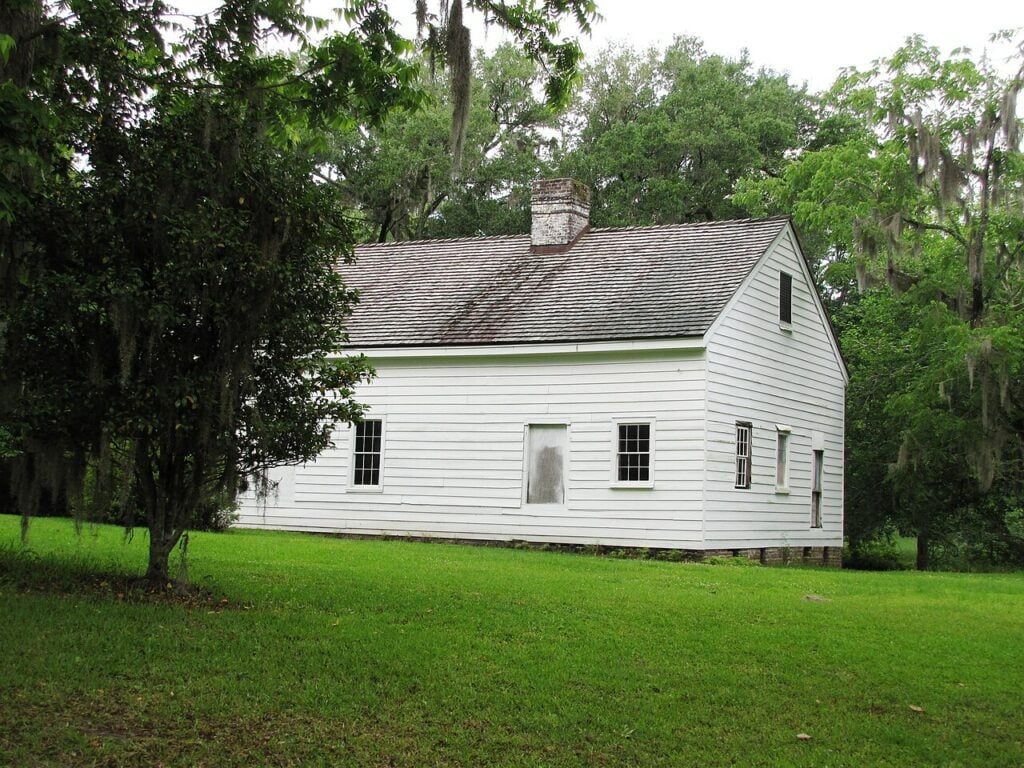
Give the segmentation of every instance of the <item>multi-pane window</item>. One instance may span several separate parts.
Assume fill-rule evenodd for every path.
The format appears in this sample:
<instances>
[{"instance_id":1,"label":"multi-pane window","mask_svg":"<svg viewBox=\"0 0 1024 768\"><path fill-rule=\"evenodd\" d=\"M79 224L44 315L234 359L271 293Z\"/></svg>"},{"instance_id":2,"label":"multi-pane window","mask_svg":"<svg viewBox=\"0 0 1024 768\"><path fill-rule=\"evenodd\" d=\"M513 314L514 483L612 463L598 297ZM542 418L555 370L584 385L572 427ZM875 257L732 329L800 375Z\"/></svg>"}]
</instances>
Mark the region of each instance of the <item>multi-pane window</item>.
<instances>
[{"instance_id":1,"label":"multi-pane window","mask_svg":"<svg viewBox=\"0 0 1024 768\"><path fill-rule=\"evenodd\" d=\"M747 422L736 422L736 465L735 488L750 488L751 482L751 457L752 425Z\"/></svg>"},{"instance_id":2,"label":"multi-pane window","mask_svg":"<svg viewBox=\"0 0 1024 768\"><path fill-rule=\"evenodd\" d=\"M352 484L358 486L380 486L382 447L382 420L367 419L355 425L355 432L353 458L353 471Z\"/></svg>"},{"instance_id":3,"label":"multi-pane window","mask_svg":"<svg viewBox=\"0 0 1024 768\"><path fill-rule=\"evenodd\" d=\"M792 276L785 272L780 272L779 277L779 319L781 323L791 324L792 319Z\"/></svg>"},{"instance_id":4,"label":"multi-pane window","mask_svg":"<svg viewBox=\"0 0 1024 768\"><path fill-rule=\"evenodd\" d=\"M618 423L617 428L618 435L617 458L617 481L622 482L649 482L651 478L651 423Z\"/></svg>"},{"instance_id":5,"label":"multi-pane window","mask_svg":"<svg viewBox=\"0 0 1024 768\"><path fill-rule=\"evenodd\" d=\"M812 461L811 511L811 527L816 528L822 528L822 515L821 511L822 491L823 458L824 450L813 450Z\"/></svg>"},{"instance_id":6,"label":"multi-pane window","mask_svg":"<svg viewBox=\"0 0 1024 768\"><path fill-rule=\"evenodd\" d=\"M790 434L788 429L779 429L777 432L777 450L776 485L778 489L788 489L788 476L789 464L788 460L789 452L789 442Z\"/></svg>"}]
</instances>

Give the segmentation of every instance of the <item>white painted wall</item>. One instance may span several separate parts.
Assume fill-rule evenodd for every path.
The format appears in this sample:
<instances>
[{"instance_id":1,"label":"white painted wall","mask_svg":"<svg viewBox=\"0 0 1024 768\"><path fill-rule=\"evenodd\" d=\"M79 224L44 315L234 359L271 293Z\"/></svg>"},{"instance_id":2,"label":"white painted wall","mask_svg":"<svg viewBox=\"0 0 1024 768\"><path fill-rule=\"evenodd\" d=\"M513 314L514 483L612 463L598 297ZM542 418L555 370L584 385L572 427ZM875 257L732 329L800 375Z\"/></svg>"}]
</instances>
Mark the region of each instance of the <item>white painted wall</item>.
<instances>
[{"instance_id":1,"label":"white painted wall","mask_svg":"<svg viewBox=\"0 0 1024 768\"><path fill-rule=\"evenodd\" d=\"M350 484L350 430L346 427L336 435L334 447L306 466L275 470L281 491L264 504L243 499L240 526L337 532L701 549L705 379L702 350L652 351L468 356L457 350L418 358L371 357L379 375L356 396L369 405L368 417L385 419L382 487L378 492L353 489ZM564 505L528 505L523 496L525 426L529 424L568 424L568 480ZM654 483L652 488L613 488L613 422L622 418L655 421Z\"/></svg>"},{"instance_id":2,"label":"white painted wall","mask_svg":"<svg viewBox=\"0 0 1024 768\"><path fill-rule=\"evenodd\" d=\"M709 549L781 546L842 546L845 375L834 350L825 319L792 234L788 228L772 250L763 258L707 335L707 438L705 547ZM735 489L735 422L745 421L753 423L752 488ZM822 529L810 528L812 444L816 433L824 448ZM777 493L775 482L776 424L791 426L789 493ZM793 274L792 330L781 329L778 312L778 277L780 270Z\"/></svg>"}]
</instances>

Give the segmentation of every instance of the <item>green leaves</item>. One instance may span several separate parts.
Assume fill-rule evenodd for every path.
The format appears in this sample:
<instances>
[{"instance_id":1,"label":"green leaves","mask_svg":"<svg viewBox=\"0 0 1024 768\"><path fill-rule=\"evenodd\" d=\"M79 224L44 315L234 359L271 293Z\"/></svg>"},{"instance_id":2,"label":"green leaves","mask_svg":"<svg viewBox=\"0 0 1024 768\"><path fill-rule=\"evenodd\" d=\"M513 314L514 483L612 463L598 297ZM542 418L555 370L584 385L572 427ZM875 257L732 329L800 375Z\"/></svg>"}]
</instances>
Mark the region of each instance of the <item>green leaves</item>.
<instances>
[{"instance_id":1,"label":"green leaves","mask_svg":"<svg viewBox=\"0 0 1024 768\"><path fill-rule=\"evenodd\" d=\"M512 0L465 0L465 8L482 13L486 24L497 24L511 34L520 48L547 72L544 89L547 104L556 110L566 107L575 88L580 81L579 71L583 56L580 46L572 39L555 40L561 34L560 23L565 17L572 17L582 32L589 32L591 22L599 18L593 0ZM437 13L431 13L427 2L418 2L416 8L418 35L433 72L436 66L449 70L452 84L452 117L449 143L453 159L453 176L458 178L469 112L472 83L472 47L469 28L463 24L463 0L440 0Z\"/></svg>"},{"instance_id":2,"label":"green leaves","mask_svg":"<svg viewBox=\"0 0 1024 768\"><path fill-rule=\"evenodd\" d=\"M14 37L8 34L0 33L0 57L3 61L4 65L8 64L10 60L10 56L16 45L16 41Z\"/></svg>"},{"instance_id":3,"label":"green leaves","mask_svg":"<svg viewBox=\"0 0 1024 768\"><path fill-rule=\"evenodd\" d=\"M13 462L25 511L31 512L41 493L67 497L81 510L88 467L99 461L96 500L112 497L100 487L116 474L130 483L122 498L141 503L157 546L150 572L166 574L166 553L185 529L232 501L243 476L270 465L309 459L329 444L332 425L358 416L353 387L369 374L364 360L333 362L344 341L343 320L355 300L333 268L337 256L349 249L354 237L336 187L315 182L329 127L378 125L392 110L412 109L422 103L409 43L396 34L382 2L364 1L353 29L313 42L304 36L321 25L291 0L228 1L167 46L162 36L170 18L161 4L91 0L47 21L60 48L20 60L24 49L1 42L11 65L0 80L0 166L1 265L19 278L0 293L0 438L4 454L19 451ZM296 57L267 53L263 46L272 32L301 40ZM42 6L32 6L24 23L43 24ZM25 82L14 82L8 73L25 71Z\"/></svg>"},{"instance_id":4,"label":"green leaves","mask_svg":"<svg viewBox=\"0 0 1024 768\"><path fill-rule=\"evenodd\" d=\"M1005 113L1022 84L999 76L986 59L974 60L962 49L946 57L917 36L869 70L845 72L826 96L827 131L776 180L752 185L743 193L790 212L803 232L821 238L840 259L826 272L827 286L841 294L854 266L863 296L846 295L840 314L843 347L852 373L849 395L848 528L855 537L890 522L921 535L925 556L930 542L968 535L962 522L969 510L984 509L1001 518L1000 498L1017 499L1024 484L1019 444L1024 403L1020 373L1024 358L1024 329L1017 318L1024 291L1024 191L1017 116Z\"/></svg>"},{"instance_id":5,"label":"green leaves","mask_svg":"<svg viewBox=\"0 0 1024 768\"><path fill-rule=\"evenodd\" d=\"M562 173L582 180L592 188L591 219L597 225L619 226L731 218L746 216L748 209L733 196L746 178L768 178L778 175L786 165L787 154L800 147L813 118L805 94L779 75L755 68L747 59L731 60L707 53L698 39L678 38L663 52L610 48L587 68L582 93L567 121L569 144L560 164Z\"/></svg>"},{"instance_id":6,"label":"green leaves","mask_svg":"<svg viewBox=\"0 0 1024 768\"><path fill-rule=\"evenodd\" d=\"M367 240L519 233L528 227L529 184L544 173L542 155L549 140L544 131L555 124L551 111L536 94L543 76L535 62L507 43L490 55L480 54L474 64L472 93L462 165L466 181L457 183L452 180L453 159L449 151L451 96L446 78L430 79L423 64L422 73L427 98L421 110L391 114L384 123L365 130L352 130L335 137L332 149L323 157L332 170L331 177L364 218L360 237Z\"/></svg>"}]
</instances>

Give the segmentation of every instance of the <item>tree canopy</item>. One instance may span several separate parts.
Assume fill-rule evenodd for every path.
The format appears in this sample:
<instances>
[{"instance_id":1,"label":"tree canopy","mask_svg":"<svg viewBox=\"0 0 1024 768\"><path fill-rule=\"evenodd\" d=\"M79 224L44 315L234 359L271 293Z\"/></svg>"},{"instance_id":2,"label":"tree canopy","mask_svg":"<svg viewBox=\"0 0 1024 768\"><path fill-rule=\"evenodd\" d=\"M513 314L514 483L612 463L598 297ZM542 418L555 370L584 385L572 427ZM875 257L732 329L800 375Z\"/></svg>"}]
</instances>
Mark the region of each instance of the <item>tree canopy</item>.
<instances>
[{"instance_id":1,"label":"tree canopy","mask_svg":"<svg viewBox=\"0 0 1024 768\"><path fill-rule=\"evenodd\" d=\"M454 179L461 175L463 148L470 119L473 73L471 33L464 23L464 9L481 13L487 25L496 24L511 34L519 48L545 66L544 90L546 103L557 108L567 105L578 82L583 53L578 41L572 36L560 39L562 19L572 18L581 33L589 33L591 25L598 17L595 0L469 0L439 0L435 8L426 0L416 0L417 25L423 48L430 60L432 74L438 64L450 73L452 114L449 147L452 160L451 173Z\"/></svg>"},{"instance_id":2,"label":"tree canopy","mask_svg":"<svg viewBox=\"0 0 1024 768\"><path fill-rule=\"evenodd\" d=\"M610 46L582 70L580 91L561 112L539 96L543 75L537 64L508 45L489 55L477 52L461 177L452 177L452 156L444 150L451 93L444 81L434 80L429 87L433 101L424 111L395 120L376 130L339 142L339 173L373 226L366 239L505 234L528 230L529 183L536 178L553 175L574 177L592 189L591 220L595 226L640 225L741 217L750 213L734 194L744 180L778 176L787 165L789 155L815 139L815 116L809 96L781 75L756 67L747 59L732 60L708 53L697 39L679 38L663 52Z\"/></svg>"},{"instance_id":3,"label":"tree canopy","mask_svg":"<svg viewBox=\"0 0 1024 768\"><path fill-rule=\"evenodd\" d=\"M403 118L429 102L412 43L398 35L384 0L352 0L345 9L341 32L304 12L301 0L228 0L206 15L185 18L163 2L92 0L12 0L0 9L0 272L0 448L20 510L29 515L47 498L64 500L75 512L117 506L129 521L138 508L150 529L150 581L166 580L169 553L188 529L230 507L246 479L271 465L307 461L328 445L335 424L360 418L352 387L372 373L365 359L341 357L345 318L356 300L334 267L349 256L364 219L352 215L353 200L373 211L373 173L395 189L395 166L368 171L356 161L337 175L339 158L365 155L368 135L385 142L384 119L393 114L392 134L402 132L402 119L436 120L436 113ZM497 126L479 162L499 153L507 132L541 121L548 110L528 92L538 77L535 61L548 66L544 87L549 105L563 103L577 77L580 49L572 39L556 40L564 15L585 29L595 13L591 0L521 0L511 3L468 0L467 5L512 32L530 59L505 51L478 72L494 92L484 123ZM456 171L461 164L469 38L461 19L462 1L442 1L434 14L424 2L416 8L427 52L453 74L447 91L434 86L435 103L454 104L449 162ZM403 194L431 213L414 181ZM393 222L378 224L386 234L407 225L390 210ZM270 40L290 38L291 53L274 52Z\"/></svg>"},{"instance_id":4,"label":"tree canopy","mask_svg":"<svg viewBox=\"0 0 1024 768\"><path fill-rule=\"evenodd\" d=\"M818 234L830 246L835 268L827 276L843 287L853 275L861 291L840 308L839 318L852 375L849 397L850 445L850 531L856 538L887 524L919 536L918 565L927 567L930 543L992 530L1004 541L1013 538L1008 521L1018 515L1021 492L1021 439L1024 434L1024 341L1020 304L1024 283L1024 166L1017 104L1024 68L1013 76L1000 75L988 58L975 59L965 50L946 57L916 36L869 70L845 72L823 101L824 122L842 129L792 162L779 177L752 184L740 197L752 205L751 189L764 195L776 209L792 212L798 225ZM987 518L978 523L977 510L987 504Z\"/></svg>"},{"instance_id":5,"label":"tree canopy","mask_svg":"<svg viewBox=\"0 0 1024 768\"><path fill-rule=\"evenodd\" d=\"M332 188L312 183L325 130L377 122L390 110L420 103L406 41L397 36L383 6L367 1L349 14L350 29L314 44L304 37L317 23L292 4L229 2L180 33L180 42L168 45L170 11L162 5L90 2L45 7L25 2L6 65L3 93L13 109L5 112L4 174L15 181L4 197L3 267L9 277L3 303L2 421L13 439L13 486L23 512L32 513L43 494L66 496L74 508L117 502L127 514L140 507L150 528L150 580L166 580L168 553L188 528L230 504L244 476L268 465L309 459L328 445L333 423L359 417L351 387L370 373L365 360L331 357L344 340L343 320L355 300L332 267L347 254L354 233ZM269 54L261 44L272 29L300 39L299 57ZM23 134L35 139L31 156L19 150Z\"/></svg>"},{"instance_id":6,"label":"tree canopy","mask_svg":"<svg viewBox=\"0 0 1024 768\"><path fill-rule=\"evenodd\" d=\"M548 135L556 123L556 113L538 94L543 76L536 61L506 43L488 55L478 50L473 71L473 84L466 140L461 159L462 175L456 179L452 172L454 157L447 149L452 95L445 79L427 75L425 85L429 99L422 109L393 116L386 124L369 131L357 130L336 134L326 158L334 181L344 189L345 199L364 216L363 238L377 240L515 233L528 229L529 183L549 172L546 147L552 142Z\"/></svg>"},{"instance_id":7,"label":"tree canopy","mask_svg":"<svg viewBox=\"0 0 1024 768\"><path fill-rule=\"evenodd\" d=\"M786 164L787 154L805 145L813 127L813 116L805 91L790 84L785 76L755 67L745 56L735 61L708 53L698 39L678 38L663 51L638 52L630 48L608 48L585 70L583 90L566 123L567 142L559 165L562 172L588 184L593 189L592 220L599 226L671 223L734 218L747 214L731 197L740 179L778 176Z\"/></svg>"}]
</instances>

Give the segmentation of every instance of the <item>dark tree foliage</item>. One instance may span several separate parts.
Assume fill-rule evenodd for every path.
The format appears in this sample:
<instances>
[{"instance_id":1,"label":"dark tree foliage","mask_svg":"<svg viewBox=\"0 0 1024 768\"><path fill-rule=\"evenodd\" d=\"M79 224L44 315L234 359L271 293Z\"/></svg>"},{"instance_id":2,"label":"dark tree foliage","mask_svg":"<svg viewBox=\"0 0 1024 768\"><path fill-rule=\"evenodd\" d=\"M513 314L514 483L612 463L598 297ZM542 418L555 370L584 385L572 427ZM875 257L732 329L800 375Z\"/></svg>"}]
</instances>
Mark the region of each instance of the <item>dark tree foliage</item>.
<instances>
[{"instance_id":1,"label":"dark tree foliage","mask_svg":"<svg viewBox=\"0 0 1024 768\"><path fill-rule=\"evenodd\" d=\"M158 0L11 0L0 8L0 272L0 450L18 506L27 516L46 504L68 504L75 513L119 507L128 519L142 514L150 530L149 579L166 580L169 554L186 530L230 506L246 479L272 465L306 461L328 445L334 424L360 418L352 387L371 373L364 359L339 358L345 317L356 298L334 272L337 260L349 257L359 224L345 215L351 200L329 172L333 136L378 132L387 115L424 106L412 44L396 34L384 0L351 0L344 15L347 31L312 40L327 24L303 13L301 0L228 0L209 14L184 20ZM557 40L560 17L572 14L583 29L595 15L590 0L501 3L467 0L467 5L512 32L531 59L547 64L546 101L563 104L576 77L581 52L573 40ZM469 39L460 19L463 4L443 2L434 16L419 8L428 48L451 68L455 115L451 167L457 169L468 94ZM290 37L294 54L274 54L269 40Z\"/></svg>"},{"instance_id":2,"label":"dark tree foliage","mask_svg":"<svg viewBox=\"0 0 1024 768\"><path fill-rule=\"evenodd\" d=\"M545 101L552 107L559 108L567 105L580 78L579 68L583 59L583 51L573 37L561 38L560 20L571 17L581 32L589 33L591 23L599 19L595 2L591 0L439 0L435 7L427 0L416 0L416 21L423 49L430 59L432 72L436 67L449 72L451 84L451 125L449 147L453 160L451 172L456 179L461 175L462 153L470 118L472 86L472 43L470 31L464 22L464 10L481 13L486 24L496 24L511 34L519 48L544 66L547 75L544 84Z\"/></svg>"},{"instance_id":3,"label":"dark tree foliage","mask_svg":"<svg viewBox=\"0 0 1024 768\"><path fill-rule=\"evenodd\" d=\"M653 224L747 216L751 210L733 194L746 180L778 175L787 166L789 153L813 139L814 116L807 95L780 76L755 68L747 59L733 61L707 53L698 41L682 38L664 51L636 52L627 48L609 48L585 69L580 95L561 113L535 98L537 73L528 60L507 48L477 58L461 176L452 182L443 177L449 169L442 148L446 139L447 88L435 86L434 117L423 112L389 124L384 132L349 145L358 149L344 170L361 190L377 191L373 201L364 198L367 215L376 225L369 238L520 233L529 229L529 181L541 176L564 175L584 180L592 189L591 222L596 226Z\"/></svg>"},{"instance_id":4,"label":"dark tree foliage","mask_svg":"<svg viewBox=\"0 0 1024 768\"><path fill-rule=\"evenodd\" d=\"M366 222L360 231L362 239L373 241L520 233L529 229L528 208L531 182L550 173L545 162L556 115L536 93L542 77L537 63L506 43L490 54L477 53L466 142L461 156L463 175L455 180L452 173L453 156L447 151L451 94L447 83L433 76L425 79L430 102L417 112L396 115L375 130L337 134L328 157L333 182L338 185L353 208L360 211Z\"/></svg>"},{"instance_id":5,"label":"dark tree foliage","mask_svg":"<svg viewBox=\"0 0 1024 768\"><path fill-rule=\"evenodd\" d=\"M0 205L4 290L0 312L0 414L19 509L31 515L45 495L66 497L79 514L88 500L102 510L116 499L128 515L138 504L150 531L149 579L166 580L169 554L186 529L232 503L246 476L270 465L308 460L329 444L333 423L359 418L351 387L370 373L365 360L334 357L344 340L343 321L354 300L332 267L348 254L353 235L332 187L312 183L325 129L379 121L389 109L419 104L405 42L393 34L391 19L379 4L363 1L350 16L351 31L302 48L299 59L264 54L261 41L273 30L301 38L314 22L289 3L228 2L185 32L172 51L165 43L168 10L160 4L95 1L45 7L25 2L4 29L10 44L0 91L8 107L1 119L0 161L8 181Z\"/></svg>"},{"instance_id":6,"label":"dark tree foliage","mask_svg":"<svg viewBox=\"0 0 1024 768\"><path fill-rule=\"evenodd\" d=\"M897 51L868 70L845 72L823 100L822 132L777 178L766 179L743 190L746 205L760 192L774 209L791 213L799 226L829 245L830 265L822 272L839 315L843 348L850 364L847 531L857 540L885 527L918 537L918 567L929 567L932 549L985 551L1010 556L1020 552L1021 445L1024 440L1024 321L1020 309L1024 288L1024 156L1017 98L1024 83L1024 46L1009 40L1018 72L1009 76L993 67L992 60L960 49L947 56L913 36Z\"/></svg>"},{"instance_id":7,"label":"dark tree foliage","mask_svg":"<svg viewBox=\"0 0 1024 768\"><path fill-rule=\"evenodd\" d=\"M608 48L585 71L583 88L566 121L567 146L559 165L563 174L584 181L592 190L591 219L596 226L678 223L743 217L749 213L731 197L742 179L778 176L787 163L787 154L804 145L812 134L813 116L805 91L790 84L785 76L754 68L748 59L731 60L708 53L697 39L679 38L664 51L638 52L630 48Z\"/></svg>"}]
</instances>

